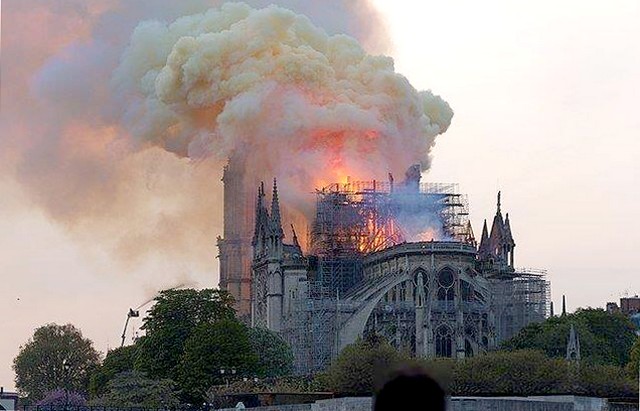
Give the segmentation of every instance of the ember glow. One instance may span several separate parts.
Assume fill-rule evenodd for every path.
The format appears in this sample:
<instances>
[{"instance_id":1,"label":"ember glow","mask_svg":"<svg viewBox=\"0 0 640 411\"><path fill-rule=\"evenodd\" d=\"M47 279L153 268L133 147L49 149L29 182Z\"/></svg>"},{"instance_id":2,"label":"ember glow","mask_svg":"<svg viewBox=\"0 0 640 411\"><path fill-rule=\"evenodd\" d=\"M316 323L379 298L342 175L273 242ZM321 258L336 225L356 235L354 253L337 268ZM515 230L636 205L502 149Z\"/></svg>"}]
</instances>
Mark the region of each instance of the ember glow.
<instances>
[{"instance_id":1,"label":"ember glow","mask_svg":"<svg viewBox=\"0 0 640 411\"><path fill-rule=\"evenodd\" d=\"M428 91L419 92L401 75L394 72L393 61L390 57L368 55L354 39L343 35L329 36L303 16L275 6L264 9L254 9L244 4L231 3L201 14L183 17L170 24L140 23L113 79L118 89L126 91L124 118L129 118L128 128L135 139L193 159L214 159L222 161L234 153L242 152L248 185L276 175L283 187L281 199L285 208L298 209L308 198L310 190L329 181L343 181L347 176L357 178L381 178L392 172L401 172L409 164L418 163L423 171L429 167L429 153L436 136L448 129L453 113L445 102ZM148 59L149 44L154 44L158 54Z\"/></svg>"},{"instance_id":2,"label":"ember glow","mask_svg":"<svg viewBox=\"0 0 640 411\"><path fill-rule=\"evenodd\" d=\"M402 173L408 164L420 163L422 171L430 167L430 152L437 136L448 129L453 113L447 103L429 91L419 91L395 71L391 57L368 54L358 41L346 35L329 35L303 15L281 7L254 8L242 3L227 3L215 8L200 7L207 2L166 2L172 6L152 12L140 4L105 2L103 8L88 7L80 38L73 43L71 31L47 50L16 89L31 90L33 101L18 102L22 121L7 123L7 144L0 143L18 182L47 216L83 239L104 246L109 254L125 262L141 262L151 253L160 252L194 262L203 270L211 267L210 241L220 232L221 188L219 181L222 166L234 152L244 156L246 190L252 193L260 180L279 179L284 218L296 225L304 241L306 228L313 219L312 191L338 180L385 178L389 172ZM349 11L358 4L345 28L362 27L371 7L362 1L337 2ZM318 18L313 14L314 21L335 21L335 16ZM69 11L84 10L81 2Z\"/></svg>"}]
</instances>

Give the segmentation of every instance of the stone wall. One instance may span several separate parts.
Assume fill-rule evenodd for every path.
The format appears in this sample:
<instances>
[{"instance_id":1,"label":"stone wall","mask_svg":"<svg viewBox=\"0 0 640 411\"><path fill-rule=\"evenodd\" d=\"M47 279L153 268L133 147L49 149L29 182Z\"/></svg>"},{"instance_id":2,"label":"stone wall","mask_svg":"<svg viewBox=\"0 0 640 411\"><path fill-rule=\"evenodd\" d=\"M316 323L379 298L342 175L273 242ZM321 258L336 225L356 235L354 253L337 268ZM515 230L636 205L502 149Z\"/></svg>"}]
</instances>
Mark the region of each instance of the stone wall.
<instances>
[{"instance_id":1,"label":"stone wall","mask_svg":"<svg viewBox=\"0 0 640 411\"><path fill-rule=\"evenodd\" d=\"M452 397L448 403L448 411L617 411L622 409L608 403L606 399L598 398L571 396L541 396L539 397ZM256 411L370 411L372 407L372 399L368 397L348 397L316 401L312 404L285 405L250 408ZM624 411L638 411L638 404L633 405L625 405ZM219 411L232 411L237 409L233 408ZM419 406L411 408L419 411Z\"/></svg>"}]
</instances>

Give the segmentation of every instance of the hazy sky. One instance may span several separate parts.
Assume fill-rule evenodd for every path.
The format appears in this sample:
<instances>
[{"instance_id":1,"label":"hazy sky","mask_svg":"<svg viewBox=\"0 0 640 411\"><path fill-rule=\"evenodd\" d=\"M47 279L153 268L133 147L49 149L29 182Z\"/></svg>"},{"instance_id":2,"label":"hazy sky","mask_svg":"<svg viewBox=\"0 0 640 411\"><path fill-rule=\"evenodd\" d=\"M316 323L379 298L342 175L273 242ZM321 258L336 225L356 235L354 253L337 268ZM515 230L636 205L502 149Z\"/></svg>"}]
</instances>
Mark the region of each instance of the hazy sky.
<instances>
[{"instance_id":1,"label":"hazy sky","mask_svg":"<svg viewBox=\"0 0 640 411\"><path fill-rule=\"evenodd\" d=\"M459 183L461 191L469 195L472 222L478 236L484 218L493 218L496 190L503 190L503 210L509 212L516 243L516 265L547 269L555 302L567 293L569 310L581 306L602 306L624 294L640 294L640 276L634 263L640 249L639 191L640 117L637 110L640 93L640 5L636 0L604 2L600 1L457 1L453 2L380 0L374 1L386 23L396 68L419 89L431 89L448 101L455 113L450 129L437 139L432 168L426 180ZM143 302L159 289L185 281L209 288L217 284L215 239L220 227L203 228L203 238L210 238L210 265L169 261L160 253L151 253L133 265L114 264L110 253L101 248L89 246L90 239L71 234L64 225L51 221L8 172L0 178L0 352L0 386L13 388L12 359L37 326L48 322L75 323L102 351L118 345L127 309ZM13 125L14 118L29 114L21 103L10 102L2 92L2 140ZM2 77L6 82L6 71L24 69L26 78L36 72L48 56L22 60L27 67L12 67L3 42ZM85 22L68 19L69 32L48 40L62 45L87 31ZM28 37L21 46L38 51L41 46ZM92 14L100 14L100 1L92 1ZM6 41L7 23L3 21L2 30ZM0 171L11 169L12 164L4 164ZM13 104L20 112L8 110Z\"/></svg>"}]
</instances>

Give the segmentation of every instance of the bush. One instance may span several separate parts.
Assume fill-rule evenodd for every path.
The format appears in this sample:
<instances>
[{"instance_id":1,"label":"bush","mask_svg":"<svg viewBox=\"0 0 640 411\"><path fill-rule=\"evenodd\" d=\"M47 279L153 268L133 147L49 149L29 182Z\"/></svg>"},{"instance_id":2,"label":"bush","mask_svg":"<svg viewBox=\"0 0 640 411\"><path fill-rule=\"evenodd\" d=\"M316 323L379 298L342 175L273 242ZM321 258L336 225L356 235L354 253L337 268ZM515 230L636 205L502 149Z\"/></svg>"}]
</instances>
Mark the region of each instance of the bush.
<instances>
[{"instance_id":1,"label":"bush","mask_svg":"<svg viewBox=\"0 0 640 411\"><path fill-rule=\"evenodd\" d=\"M365 395L371 395L375 390L385 379L391 370L398 367L405 358L386 342L379 340L359 340L345 348L328 371L327 378L328 388L341 395L350 395L354 396Z\"/></svg>"},{"instance_id":2,"label":"bush","mask_svg":"<svg viewBox=\"0 0 640 411\"><path fill-rule=\"evenodd\" d=\"M86 406L87 403L85 398L80 394L76 392L72 391L67 391L63 389L57 389L48 392L41 400L37 402L37 406Z\"/></svg>"},{"instance_id":3,"label":"bush","mask_svg":"<svg viewBox=\"0 0 640 411\"><path fill-rule=\"evenodd\" d=\"M514 352L496 352L478 356L456 363L453 391L461 395L495 394L500 395L527 395L556 394L565 392L567 388L567 364L563 360L555 359L550 359L538 351L523 350Z\"/></svg>"},{"instance_id":4,"label":"bush","mask_svg":"<svg viewBox=\"0 0 640 411\"><path fill-rule=\"evenodd\" d=\"M637 384L633 380L629 378L622 368L608 365L582 365L577 372L577 381L573 392L581 395L599 397L633 397L638 395L638 389Z\"/></svg>"},{"instance_id":5,"label":"bush","mask_svg":"<svg viewBox=\"0 0 640 411\"><path fill-rule=\"evenodd\" d=\"M169 379L154 380L147 377L144 373L135 371L127 371L117 375L108 382L105 394L98 398L91 401L91 406L114 407L128 407L159 408L168 409L177 407L180 403L175 388L175 383Z\"/></svg>"},{"instance_id":6,"label":"bush","mask_svg":"<svg viewBox=\"0 0 640 411\"><path fill-rule=\"evenodd\" d=\"M394 369L420 367L440 382L444 389L454 395L515 395L520 396L537 395L570 394L605 397L624 397L637 395L637 385L625 372L624 368L610 365L576 364L568 363L563 359L547 357L543 352L531 350L505 351L492 352L459 361L451 359L424 359L410 358L398 352L386 342L373 342L360 340L346 348L339 356L326 375L320 375L317 379L327 389L335 392L340 395L370 395Z\"/></svg>"}]
</instances>

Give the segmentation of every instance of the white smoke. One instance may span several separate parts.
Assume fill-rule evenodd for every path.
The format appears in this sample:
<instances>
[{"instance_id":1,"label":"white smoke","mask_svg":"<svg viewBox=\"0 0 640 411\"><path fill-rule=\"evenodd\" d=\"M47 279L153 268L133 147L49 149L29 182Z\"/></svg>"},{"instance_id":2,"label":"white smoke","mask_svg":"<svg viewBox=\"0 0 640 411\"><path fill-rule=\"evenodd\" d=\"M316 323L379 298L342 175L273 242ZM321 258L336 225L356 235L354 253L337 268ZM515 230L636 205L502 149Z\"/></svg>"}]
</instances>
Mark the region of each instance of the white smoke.
<instances>
[{"instance_id":1,"label":"white smoke","mask_svg":"<svg viewBox=\"0 0 640 411\"><path fill-rule=\"evenodd\" d=\"M277 7L256 10L244 4L224 4L211 0L65 0L24 0L3 4L3 63L3 73L0 150L2 175L18 181L34 204L42 208L51 219L64 225L84 243L99 245L128 261L147 257L200 262L209 270L214 264L211 241L221 228L221 185L218 179L222 161L232 150L245 150L250 156L248 172L263 180L277 175L283 181L283 200L295 208L301 204L297 194L346 175L372 178L390 171L402 174L407 165L419 162L426 170L435 136L447 129L452 113L444 101L428 92L417 92L404 77L394 72L391 58L369 55L354 39L337 33L346 32L365 44L366 51L380 52L388 48L380 18L365 0L287 1L279 2L293 11ZM261 7L270 2L258 0L249 3Z\"/></svg>"},{"instance_id":2,"label":"white smoke","mask_svg":"<svg viewBox=\"0 0 640 411\"><path fill-rule=\"evenodd\" d=\"M238 150L246 151L249 174L262 178L277 176L307 192L313 188L315 182L340 178L345 172L352 176L373 177L404 170L410 164L419 163L424 171L429 165L429 154L436 136L448 129L453 113L447 103L429 91L416 91L404 76L395 73L391 57L368 55L354 38L343 35L329 35L304 16L274 5L260 10L241 3L231 3L199 14L183 17L172 23L144 22L137 27L113 79L122 101L126 101L122 115L138 144L156 145L182 156L193 158L214 157L221 160Z\"/></svg>"}]
</instances>

